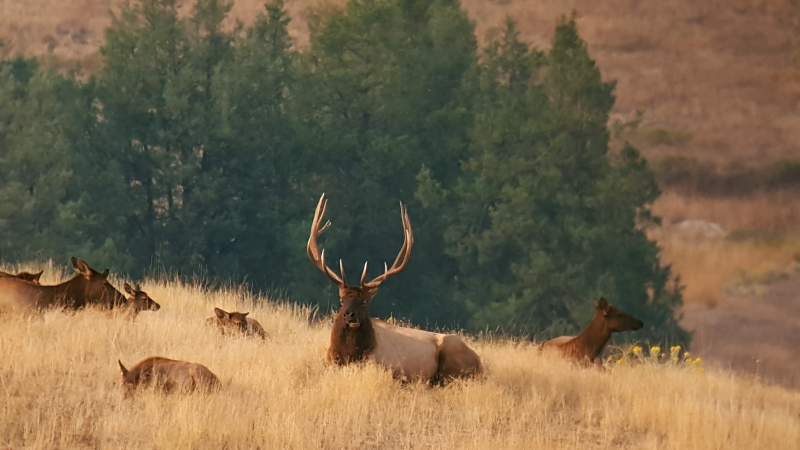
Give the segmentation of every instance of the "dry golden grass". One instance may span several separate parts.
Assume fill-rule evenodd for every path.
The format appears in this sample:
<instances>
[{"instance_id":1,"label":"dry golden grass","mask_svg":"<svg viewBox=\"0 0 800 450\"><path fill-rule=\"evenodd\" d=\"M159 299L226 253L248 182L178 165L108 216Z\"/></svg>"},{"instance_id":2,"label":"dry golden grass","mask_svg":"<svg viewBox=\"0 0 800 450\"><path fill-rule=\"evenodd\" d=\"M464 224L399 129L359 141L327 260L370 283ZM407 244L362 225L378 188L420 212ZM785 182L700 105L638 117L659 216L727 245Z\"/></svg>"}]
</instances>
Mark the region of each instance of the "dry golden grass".
<instances>
[{"instance_id":1,"label":"dry golden grass","mask_svg":"<svg viewBox=\"0 0 800 450\"><path fill-rule=\"evenodd\" d=\"M328 336L327 325L308 327L303 309L253 298L236 289L211 292L181 283L148 281L143 286L163 306L159 312L141 314L134 322L102 311L89 310L71 314L53 311L31 319L0 318L0 447L5 448L331 448L452 448L475 449L498 448L633 448L686 449L725 448L792 448L800 439L800 394L710 369L701 374L693 370L648 365L600 370L576 368L557 359L540 355L533 345L506 341L473 341L487 368L486 377L441 388L397 384L386 371L374 366L328 367L322 363ZM216 373L225 385L221 392L208 395L168 396L146 391L132 400L122 399L117 358L130 365L153 354L202 363ZM266 343L253 339L225 338L203 324L214 305L250 311L272 335ZM56 281L50 269L47 281Z\"/></svg>"}]
</instances>

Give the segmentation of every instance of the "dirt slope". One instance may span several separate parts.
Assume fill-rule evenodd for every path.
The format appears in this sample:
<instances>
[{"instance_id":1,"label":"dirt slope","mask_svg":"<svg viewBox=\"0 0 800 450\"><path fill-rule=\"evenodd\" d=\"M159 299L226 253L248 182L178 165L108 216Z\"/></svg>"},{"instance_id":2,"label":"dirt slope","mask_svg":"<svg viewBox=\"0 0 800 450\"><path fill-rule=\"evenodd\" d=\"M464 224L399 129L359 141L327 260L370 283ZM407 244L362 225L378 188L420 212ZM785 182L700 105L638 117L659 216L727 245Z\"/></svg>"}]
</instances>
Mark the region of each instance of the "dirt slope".
<instances>
[{"instance_id":1,"label":"dirt slope","mask_svg":"<svg viewBox=\"0 0 800 450\"><path fill-rule=\"evenodd\" d=\"M774 382L789 387L800 388L800 276L768 286L764 293L734 296L713 308L696 305L688 306L683 323L687 329L694 331L693 352L704 356L708 362L715 365L758 376L769 382Z\"/></svg>"}]
</instances>

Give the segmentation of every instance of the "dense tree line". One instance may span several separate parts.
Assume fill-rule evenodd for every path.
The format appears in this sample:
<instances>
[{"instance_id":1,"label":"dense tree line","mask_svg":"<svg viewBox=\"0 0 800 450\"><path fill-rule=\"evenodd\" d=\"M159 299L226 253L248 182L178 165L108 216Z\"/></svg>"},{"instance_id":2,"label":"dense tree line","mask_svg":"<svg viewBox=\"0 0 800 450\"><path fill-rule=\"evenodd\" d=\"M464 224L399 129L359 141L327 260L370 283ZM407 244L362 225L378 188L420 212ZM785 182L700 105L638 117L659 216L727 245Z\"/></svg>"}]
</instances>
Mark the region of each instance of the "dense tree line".
<instances>
[{"instance_id":1,"label":"dense tree line","mask_svg":"<svg viewBox=\"0 0 800 450\"><path fill-rule=\"evenodd\" d=\"M386 285L373 310L427 324L543 337L575 329L591 315L592 299L602 295L646 322L648 337L686 340L673 315L681 303L679 286L642 230L657 221L648 209L659 193L648 165L633 147L610 151L607 123L615 85L605 82L570 18L558 23L550 50L538 50L523 42L511 20L479 48L472 24L456 0L351 0L342 9L320 9L311 22L309 47L298 52L287 31L289 20L281 0L270 2L250 26L228 24L229 0L197 0L190 15L178 14L178 0L140 0L120 12L107 32L102 69L88 79L56 73L28 59L5 60L0 67L0 250L3 260L64 259L73 254L137 277L158 271L216 282L242 282L327 308L335 298L332 286L307 263L304 249L313 208L321 191L328 194L333 225L323 244L353 272L368 258L376 268L393 257L402 240L398 200L408 203L417 242L408 272Z\"/></svg>"}]
</instances>

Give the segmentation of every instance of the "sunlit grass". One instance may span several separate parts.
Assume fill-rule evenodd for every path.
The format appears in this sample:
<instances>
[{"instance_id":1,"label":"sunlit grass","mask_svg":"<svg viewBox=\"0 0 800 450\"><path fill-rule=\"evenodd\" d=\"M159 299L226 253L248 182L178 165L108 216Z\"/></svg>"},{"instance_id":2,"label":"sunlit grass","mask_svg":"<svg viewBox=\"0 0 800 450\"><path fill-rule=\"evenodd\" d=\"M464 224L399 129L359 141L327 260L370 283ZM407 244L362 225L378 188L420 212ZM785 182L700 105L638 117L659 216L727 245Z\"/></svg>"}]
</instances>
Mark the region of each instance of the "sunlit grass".
<instances>
[{"instance_id":1,"label":"sunlit grass","mask_svg":"<svg viewBox=\"0 0 800 450\"><path fill-rule=\"evenodd\" d=\"M474 340L470 342L482 357L488 373L480 379L454 383L444 388L399 384L383 369L372 365L328 367L323 362L329 331L326 324L308 326L305 309L252 297L240 289L207 292L198 286L150 280L142 287L163 305L161 311L141 313L135 321L101 311L89 310L71 314L54 311L29 319L2 317L0 336L0 448L278 448L282 449L413 448L519 449L542 448L787 448L800 439L800 394L710 369L703 372L668 363L631 364L602 370L577 368L557 358L540 354L534 344L504 340ZM167 396L148 391L130 400L122 399L117 358L130 365L153 354L205 364L218 375L224 386L220 393ZM204 319L212 314L213 305L247 312L262 323L271 337L267 340L225 337L205 326ZM50 283L59 277L49 272L46 279ZM672 352L659 358L669 360Z\"/></svg>"}]
</instances>

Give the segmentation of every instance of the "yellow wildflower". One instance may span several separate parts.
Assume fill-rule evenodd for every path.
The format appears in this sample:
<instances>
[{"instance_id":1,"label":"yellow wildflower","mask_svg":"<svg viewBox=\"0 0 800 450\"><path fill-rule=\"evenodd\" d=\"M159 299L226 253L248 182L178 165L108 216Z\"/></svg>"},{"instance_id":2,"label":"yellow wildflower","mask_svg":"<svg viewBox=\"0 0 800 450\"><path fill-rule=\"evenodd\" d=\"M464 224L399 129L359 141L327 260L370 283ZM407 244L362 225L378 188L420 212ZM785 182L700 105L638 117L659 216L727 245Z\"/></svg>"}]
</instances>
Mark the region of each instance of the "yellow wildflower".
<instances>
[{"instance_id":1,"label":"yellow wildflower","mask_svg":"<svg viewBox=\"0 0 800 450\"><path fill-rule=\"evenodd\" d=\"M659 359L661 353L661 349L660 346L652 346L650 349L650 356L654 359Z\"/></svg>"},{"instance_id":2,"label":"yellow wildflower","mask_svg":"<svg viewBox=\"0 0 800 450\"><path fill-rule=\"evenodd\" d=\"M670 346L670 358L673 363L677 364L679 357L681 349L681 345Z\"/></svg>"},{"instance_id":3,"label":"yellow wildflower","mask_svg":"<svg viewBox=\"0 0 800 450\"><path fill-rule=\"evenodd\" d=\"M638 345L636 345L631 348L631 350L632 354L637 357L640 358L641 358L642 354L642 347Z\"/></svg>"}]
</instances>

